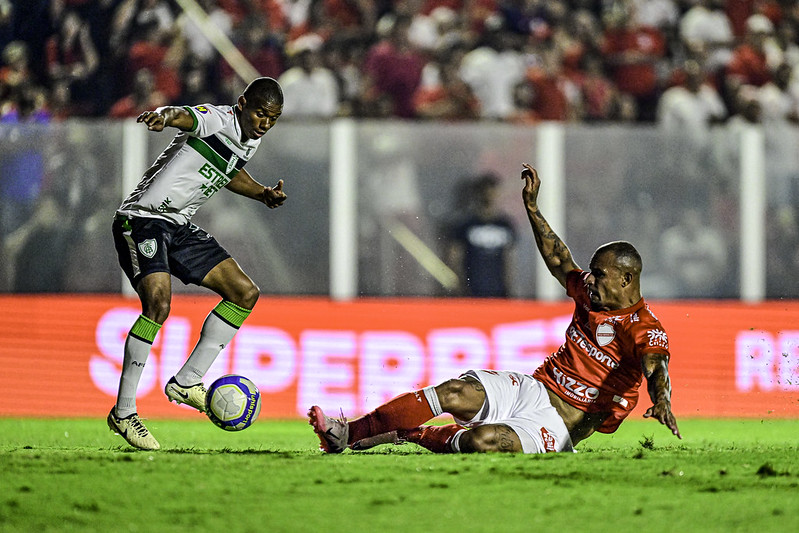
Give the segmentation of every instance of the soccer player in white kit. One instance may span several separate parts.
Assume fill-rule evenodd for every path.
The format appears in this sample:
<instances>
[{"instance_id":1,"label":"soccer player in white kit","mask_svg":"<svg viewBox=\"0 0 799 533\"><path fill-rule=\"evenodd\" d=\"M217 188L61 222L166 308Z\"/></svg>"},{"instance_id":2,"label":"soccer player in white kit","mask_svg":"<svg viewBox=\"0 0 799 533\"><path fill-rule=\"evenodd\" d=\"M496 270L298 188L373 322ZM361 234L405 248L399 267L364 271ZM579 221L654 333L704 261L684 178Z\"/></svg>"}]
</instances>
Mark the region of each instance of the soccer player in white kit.
<instances>
[{"instance_id":1,"label":"soccer player in white kit","mask_svg":"<svg viewBox=\"0 0 799 533\"><path fill-rule=\"evenodd\" d=\"M161 447L141 421L136 410L136 390L155 337L169 314L171 298L171 277L212 290L222 298L204 321L198 342L184 364L165 386L165 393L170 400L204 411L206 390L201 380L224 346L230 342L259 299L259 288L213 237L191 222L193 214L220 189L225 188L276 209L286 200L282 179L273 187L266 187L254 180L244 167L256 151L263 137L275 124L283 110L283 94L279 84L273 78L261 77L251 82L233 105L170 106L143 112L136 120L155 132L170 126L179 130L173 140L145 173L138 185L116 211L112 229L120 265L140 298L142 311L127 336L117 399L107 418L109 428L123 437L131 445L139 449L156 450Z\"/></svg>"},{"instance_id":2,"label":"soccer player in white kit","mask_svg":"<svg viewBox=\"0 0 799 533\"><path fill-rule=\"evenodd\" d=\"M538 249L550 271L575 302L575 309L562 346L531 374L510 371L472 370L438 385L403 394L350 422L327 417L318 405L309 409L309 422L319 438L322 449L328 453L341 453L347 448L361 450L385 443L414 442L436 453L503 451L508 452L541 453L571 451L576 444L596 431L612 433L637 404L639 388L645 376L652 405L643 415L662 422L676 437L681 438L671 407L671 388L668 370L669 353L667 334L640 294L641 257L630 243L617 241L600 246L592 257L589 271L583 271L575 263L568 248L553 231L538 209L537 200L540 183L537 173L530 165L525 165L521 177L525 182L523 199ZM443 412L453 415L456 423L440 426L420 425Z\"/></svg>"}]
</instances>

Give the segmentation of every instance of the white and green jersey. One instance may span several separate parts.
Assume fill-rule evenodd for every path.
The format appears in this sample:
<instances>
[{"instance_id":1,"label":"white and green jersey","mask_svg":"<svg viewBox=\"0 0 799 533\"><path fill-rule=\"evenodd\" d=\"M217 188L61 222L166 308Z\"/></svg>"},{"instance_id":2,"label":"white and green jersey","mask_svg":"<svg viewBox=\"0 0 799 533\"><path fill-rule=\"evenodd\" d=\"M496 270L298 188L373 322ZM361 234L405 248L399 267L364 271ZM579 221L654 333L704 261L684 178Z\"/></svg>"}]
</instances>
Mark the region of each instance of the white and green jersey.
<instances>
[{"instance_id":1,"label":"white and green jersey","mask_svg":"<svg viewBox=\"0 0 799 533\"><path fill-rule=\"evenodd\" d=\"M219 106L204 104L185 108L190 112L194 119L193 129L188 132L180 131L147 171L135 189L124 201L117 211L121 216L158 218L182 225L187 224L196 211L215 193L229 183L256 151L261 139L251 139L241 142L241 129L232 106Z\"/></svg>"}]
</instances>

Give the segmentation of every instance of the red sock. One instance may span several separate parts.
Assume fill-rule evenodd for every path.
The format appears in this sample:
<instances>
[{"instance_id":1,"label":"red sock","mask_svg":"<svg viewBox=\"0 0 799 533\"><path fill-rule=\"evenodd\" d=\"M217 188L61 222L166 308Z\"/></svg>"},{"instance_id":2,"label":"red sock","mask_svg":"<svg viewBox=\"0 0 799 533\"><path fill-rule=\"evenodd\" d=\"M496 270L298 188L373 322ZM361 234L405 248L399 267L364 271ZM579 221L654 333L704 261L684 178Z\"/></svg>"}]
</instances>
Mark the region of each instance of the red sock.
<instances>
[{"instance_id":1,"label":"red sock","mask_svg":"<svg viewBox=\"0 0 799 533\"><path fill-rule=\"evenodd\" d=\"M400 429L412 429L431 419L434 415L422 390L410 393L405 393L396 397L360 418L349 422L349 443L365 438Z\"/></svg>"},{"instance_id":2,"label":"red sock","mask_svg":"<svg viewBox=\"0 0 799 533\"><path fill-rule=\"evenodd\" d=\"M442 426L424 426L408 431L398 431L398 436L406 440L417 444L435 453L455 453L451 446L451 441L457 433L465 428L457 424L449 424Z\"/></svg>"}]
</instances>

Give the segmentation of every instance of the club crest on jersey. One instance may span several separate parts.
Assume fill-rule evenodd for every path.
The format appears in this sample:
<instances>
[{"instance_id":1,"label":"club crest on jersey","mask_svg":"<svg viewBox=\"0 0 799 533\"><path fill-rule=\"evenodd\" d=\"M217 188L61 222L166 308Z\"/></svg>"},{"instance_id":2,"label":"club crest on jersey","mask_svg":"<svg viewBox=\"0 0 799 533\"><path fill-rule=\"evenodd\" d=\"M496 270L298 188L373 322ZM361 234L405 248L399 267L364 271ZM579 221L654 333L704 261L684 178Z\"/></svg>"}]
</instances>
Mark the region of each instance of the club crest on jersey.
<instances>
[{"instance_id":1,"label":"club crest on jersey","mask_svg":"<svg viewBox=\"0 0 799 533\"><path fill-rule=\"evenodd\" d=\"M155 239L146 239L138 244L138 248L141 254L148 258L153 258L157 251L157 244Z\"/></svg>"},{"instance_id":2,"label":"club crest on jersey","mask_svg":"<svg viewBox=\"0 0 799 533\"><path fill-rule=\"evenodd\" d=\"M238 160L238 156L234 154L228 162L226 170L226 172L224 173L228 174L232 171L236 164Z\"/></svg>"},{"instance_id":3,"label":"club crest on jersey","mask_svg":"<svg viewBox=\"0 0 799 533\"><path fill-rule=\"evenodd\" d=\"M611 323L603 323L598 325L595 333L596 340L599 346L605 346L612 342L615 337L615 331Z\"/></svg>"},{"instance_id":4,"label":"club crest on jersey","mask_svg":"<svg viewBox=\"0 0 799 533\"><path fill-rule=\"evenodd\" d=\"M208 113L208 109L204 106L196 106L195 109L202 114L204 114Z\"/></svg>"}]
</instances>

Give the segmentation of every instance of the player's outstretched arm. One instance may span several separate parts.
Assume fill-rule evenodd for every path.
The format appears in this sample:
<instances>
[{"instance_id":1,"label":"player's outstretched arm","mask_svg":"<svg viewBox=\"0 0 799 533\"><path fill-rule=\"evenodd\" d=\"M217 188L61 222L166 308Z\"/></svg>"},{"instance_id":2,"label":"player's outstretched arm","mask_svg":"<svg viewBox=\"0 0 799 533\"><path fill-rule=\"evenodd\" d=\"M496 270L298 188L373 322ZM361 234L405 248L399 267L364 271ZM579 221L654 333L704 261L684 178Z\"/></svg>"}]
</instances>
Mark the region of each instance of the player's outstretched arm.
<instances>
[{"instance_id":1,"label":"player's outstretched arm","mask_svg":"<svg viewBox=\"0 0 799 533\"><path fill-rule=\"evenodd\" d=\"M162 131L166 127L174 127L184 131L190 131L194 126L194 118L185 108L174 106L159 107L155 110L142 112L137 119L137 122L146 124L150 131Z\"/></svg>"},{"instance_id":2,"label":"player's outstretched arm","mask_svg":"<svg viewBox=\"0 0 799 533\"><path fill-rule=\"evenodd\" d=\"M668 356L660 353L648 353L643 356L642 366L647 382L648 391L653 404L644 414L645 418L654 418L668 427L675 436L682 438L677 425L676 419L671 410L671 387L668 369Z\"/></svg>"},{"instance_id":3,"label":"player's outstretched arm","mask_svg":"<svg viewBox=\"0 0 799 533\"><path fill-rule=\"evenodd\" d=\"M245 169L241 169L226 186L226 188L240 195L257 200L264 203L271 209L278 207L286 200L287 196L283 189L283 179L279 180L275 187L266 187L255 181Z\"/></svg>"},{"instance_id":4,"label":"player's outstretched arm","mask_svg":"<svg viewBox=\"0 0 799 533\"><path fill-rule=\"evenodd\" d=\"M540 185L540 180L536 171L531 165L524 163L521 179L525 181L522 196L538 249L549 270L562 286L566 287L566 278L569 272L578 268L568 248L552 229L540 211L537 202Z\"/></svg>"}]
</instances>

